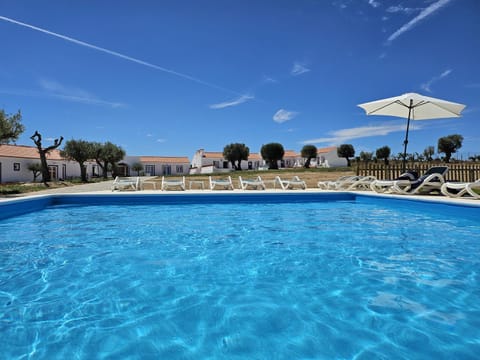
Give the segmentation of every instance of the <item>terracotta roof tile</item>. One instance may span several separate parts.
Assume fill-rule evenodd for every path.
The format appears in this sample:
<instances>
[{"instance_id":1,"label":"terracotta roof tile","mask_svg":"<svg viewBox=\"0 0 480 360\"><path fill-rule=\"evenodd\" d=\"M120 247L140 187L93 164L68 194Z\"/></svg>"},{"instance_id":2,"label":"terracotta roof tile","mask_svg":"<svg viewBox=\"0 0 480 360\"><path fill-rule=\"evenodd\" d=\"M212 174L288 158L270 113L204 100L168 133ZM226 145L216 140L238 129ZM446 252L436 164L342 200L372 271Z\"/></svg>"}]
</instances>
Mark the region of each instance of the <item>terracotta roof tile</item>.
<instances>
[{"instance_id":1,"label":"terracotta roof tile","mask_svg":"<svg viewBox=\"0 0 480 360\"><path fill-rule=\"evenodd\" d=\"M190 161L188 157L176 157L156 156L142 156L138 159L143 163L190 163Z\"/></svg>"},{"instance_id":2,"label":"terracotta roof tile","mask_svg":"<svg viewBox=\"0 0 480 360\"><path fill-rule=\"evenodd\" d=\"M219 158L223 159L223 152L204 152L203 155L204 158Z\"/></svg>"},{"instance_id":3,"label":"terracotta roof tile","mask_svg":"<svg viewBox=\"0 0 480 360\"><path fill-rule=\"evenodd\" d=\"M6 144L4 145L0 145L0 157L11 157L16 158L35 159L39 159L39 155L38 151L36 147L25 146L19 145L10 145ZM47 154L47 159L52 160L65 160L60 155L60 150L55 149Z\"/></svg>"},{"instance_id":4,"label":"terracotta roof tile","mask_svg":"<svg viewBox=\"0 0 480 360\"><path fill-rule=\"evenodd\" d=\"M248 159L248 160L252 161L253 160L262 160L262 158L260 154L258 153L250 153Z\"/></svg>"},{"instance_id":5,"label":"terracotta roof tile","mask_svg":"<svg viewBox=\"0 0 480 360\"><path fill-rule=\"evenodd\" d=\"M299 157L300 155L300 154L292 150L285 150L284 157L284 158L287 157Z\"/></svg>"},{"instance_id":6,"label":"terracotta roof tile","mask_svg":"<svg viewBox=\"0 0 480 360\"><path fill-rule=\"evenodd\" d=\"M337 149L337 147L335 146L331 146L333 147L328 147L319 149L317 150L317 154L326 153L328 153Z\"/></svg>"}]
</instances>

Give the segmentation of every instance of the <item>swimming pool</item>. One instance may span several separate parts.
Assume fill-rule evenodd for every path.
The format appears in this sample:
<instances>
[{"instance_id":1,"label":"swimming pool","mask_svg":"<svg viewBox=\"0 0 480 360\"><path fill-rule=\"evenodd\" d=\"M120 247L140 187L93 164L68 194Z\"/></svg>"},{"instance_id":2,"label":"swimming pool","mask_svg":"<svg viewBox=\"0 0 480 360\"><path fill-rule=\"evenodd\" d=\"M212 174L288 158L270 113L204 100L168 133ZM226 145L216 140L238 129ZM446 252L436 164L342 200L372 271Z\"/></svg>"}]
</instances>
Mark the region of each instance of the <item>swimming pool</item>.
<instances>
[{"instance_id":1,"label":"swimming pool","mask_svg":"<svg viewBox=\"0 0 480 360\"><path fill-rule=\"evenodd\" d=\"M476 358L480 350L480 296L479 271L480 235L479 208L475 208L346 194L302 194L297 195L201 196L62 196L39 198L35 202L21 201L11 211L16 214L32 210L41 210L3 219L0 223L0 330L2 354L6 358L144 358L187 359L218 358L233 359L362 358Z\"/></svg>"}]
</instances>

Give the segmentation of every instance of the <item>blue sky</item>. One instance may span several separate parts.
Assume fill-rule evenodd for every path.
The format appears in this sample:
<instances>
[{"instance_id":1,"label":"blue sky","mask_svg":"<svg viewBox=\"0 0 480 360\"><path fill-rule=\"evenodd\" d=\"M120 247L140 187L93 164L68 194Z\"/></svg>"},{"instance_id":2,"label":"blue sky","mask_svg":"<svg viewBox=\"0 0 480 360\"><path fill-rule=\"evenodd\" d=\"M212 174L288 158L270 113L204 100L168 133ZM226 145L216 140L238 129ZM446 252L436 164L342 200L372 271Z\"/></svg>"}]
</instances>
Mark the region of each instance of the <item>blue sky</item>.
<instances>
[{"instance_id":1,"label":"blue sky","mask_svg":"<svg viewBox=\"0 0 480 360\"><path fill-rule=\"evenodd\" d=\"M392 117L368 116L356 104L412 92L468 105L461 118L412 122L408 152L422 152L428 145L436 146L439 137L459 133L465 138L460 154L465 157L480 153L480 0L317 0L121 1L48 1L0 0L0 39L3 47L0 62L0 105L8 114L21 110L26 131L16 144L34 145L29 138L37 129L48 142L58 137L114 143L123 147L129 155L192 156L195 150L222 151L225 144L243 142L255 153L264 143L281 142L285 148L299 151L305 143L323 147L346 143L353 144L357 154L389 145L395 155L402 151L406 120Z\"/></svg>"}]
</instances>

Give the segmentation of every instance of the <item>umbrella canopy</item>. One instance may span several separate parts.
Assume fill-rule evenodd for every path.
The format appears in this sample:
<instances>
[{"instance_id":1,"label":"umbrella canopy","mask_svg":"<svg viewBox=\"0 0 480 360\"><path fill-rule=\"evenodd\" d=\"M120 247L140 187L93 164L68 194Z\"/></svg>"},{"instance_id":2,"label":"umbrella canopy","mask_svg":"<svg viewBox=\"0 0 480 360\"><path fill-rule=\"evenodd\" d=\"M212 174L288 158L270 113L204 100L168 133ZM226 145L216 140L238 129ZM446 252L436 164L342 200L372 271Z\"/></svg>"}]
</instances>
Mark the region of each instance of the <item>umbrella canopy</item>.
<instances>
[{"instance_id":1,"label":"umbrella canopy","mask_svg":"<svg viewBox=\"0 0 480 360\"><path fill-rule=\"evenodd\" d=\"M460 117L465 105L425 96L415 93L408 93L399 96L383 99L357 105L365 110L367 115L379 115L399 117L408 119L407 124L406 136L404 143L403 170L405 170L409 128L410 120L422 120Z\"/></svg>"}]
</instances>

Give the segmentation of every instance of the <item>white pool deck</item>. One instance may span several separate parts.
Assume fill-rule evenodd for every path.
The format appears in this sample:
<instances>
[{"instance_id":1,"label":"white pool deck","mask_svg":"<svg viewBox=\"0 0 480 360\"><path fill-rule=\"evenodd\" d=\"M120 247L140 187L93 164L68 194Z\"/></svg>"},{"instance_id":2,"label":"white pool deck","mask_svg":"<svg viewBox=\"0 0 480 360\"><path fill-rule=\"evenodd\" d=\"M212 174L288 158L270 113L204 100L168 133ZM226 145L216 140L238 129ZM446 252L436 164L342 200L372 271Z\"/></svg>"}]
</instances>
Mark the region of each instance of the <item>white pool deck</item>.
<instances>
[{"instance_id":1,"label":"white pool deck","mask_svg":"<svg viewBox=\"0 0 480 360\"><path fill-rule=\"evenodd\" d=\"M23 200L31 198L47 196L53 194L109 194L116 195L120 193L128 195L169 194L215 194L226 193L230 194L261 193L326 193L347 192L341 191L323 190L314 188L287 190L277 189L255 190L242 190L238 189L232 190L225 190L195 189L182 191L178 190L170 190L166 191L156 190L126 191L111 191L112 181L103 181L103 182L83 184L61 188L49 189L31 193L5 197L0 197L0 202L9 201ZM372 191L350 191L353 193L372 196L397 198L400 199L415 199L425 201L430 201L433 203L445 203L456 204L480 207L480 200L466 197L460 198L451 198L441 195L406 195L384 194L378 194Z\"/></svg>"}]
</instances>

